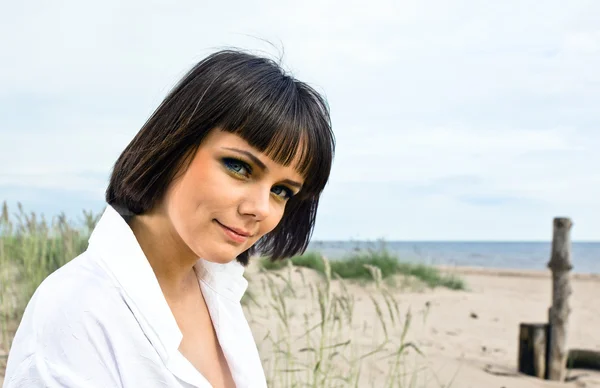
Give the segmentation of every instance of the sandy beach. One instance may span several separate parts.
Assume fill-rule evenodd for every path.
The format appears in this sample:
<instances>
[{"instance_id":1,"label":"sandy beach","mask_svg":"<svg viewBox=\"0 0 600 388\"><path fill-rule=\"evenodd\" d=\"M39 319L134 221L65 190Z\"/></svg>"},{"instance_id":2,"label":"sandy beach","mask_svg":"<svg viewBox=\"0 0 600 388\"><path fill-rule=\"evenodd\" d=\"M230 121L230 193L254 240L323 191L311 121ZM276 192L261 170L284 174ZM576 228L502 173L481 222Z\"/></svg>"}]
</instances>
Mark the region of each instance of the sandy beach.
<instances>
[{"instance_id":1,"label":"sandy beach","mask_svg":"<svg viewBox=\"0 0 600 388\"><path fill-rule=\"evenodd\" d=\"M456 387L465 388L498 387L515 388L538 387L600 387L600 372L573 370L568 372L569 382L561 383L545 381L517 373L518 336L520 322L546 322L551 299L551 282L549 272L497 270L476 268L444 268L463 277L468 287L468 291L454 291L440 288L431 290L414 284L402 287L386 287L399 303L400 316L410 308L412 315L412 322L405 341L413 341L422 352L422 356L415 353L404 360L409 374L419 374L415 387ZM569 348L600 350L600 303L594 299L600 294L600 277L596 275L572 275L573 292L570 301L572 311L567 342ZM347 284L349 292L355 296L354 325L343 327L339 339L347 338L362 348L370 349L384 337L383 328L377 323L376 314L370 294L377 297L378 292L373 285ZM288 306L297 318L290 321L292 337L302 334L301 313L310 302L304 284L307 278L315 282L323 281L312 270L295 268L289 275L280 269L284 279L288 276L296 290L296 297L290 296ZM269 360L273 347L259 340L270 331L278 332L275 313L249 311L248 313L269 375ZM383 386L387 366L379 357L364 364L363 373L370 375L361 380L360 386ZM257 300L261 299L261 285L268 274L250 272L250 292L256 294ZM400 319L393 323L388 319L389 337L400 337L403 325ZM340 290L339 282L333 281L331 290Z\"/></svg>"},{"instance_id":2,"label":"sandy beach","mask_svg":"<svg viewBox=\"0 0 600 388\"><path fill-rule=\"evenodd\" d=\"M381 354L392 350L400 337L409 308L412 319L405 341L414 343L421 351L422 355L409 351L402 361L405 375L415 379L412 384L402 386L475 388L490 387L522 388L535 387L600 387L600 372L573 370L568 372L569 382L559 383L540 380L517 373L518 331L520 322L545 322L551 295L550 273L482 269L478 268L445 268L464 278L469 289L465 291L454 291L441 288L430 290L406 279L397 279L396 287L382 285L397 302L398 314L392 323L386 308L382 307L387 325L389 344ZM304 353L299 350L307 345L303 333L308 325L318 321L319 308L315 294L318 285L324 285L324 279L312 270L300 268L264 273L259 272L256 266L251 266L246 273L250 281L249 294L255 302L246 301L245 308L263 358L267 375L273 376L285 367L274 343L273 338L289 340L290 350L300 361ZM352 311L353 323L339 325L333 341L351 340L341 353L368 353L384 340L385 334L372 300L379 300L383 306L382 291L373 284L355 284L346 282L346 295L351 295L354 302ZM600 350L600 302L595 301L600 292L600 275L574 275L569 334L567 339L569 347ZM383 387L389 367L388 361L378 355L363 359L361 386ZM283 293L289 319L286 328L276 310L272 292L275 286L295 288ZM343 293L343 288L339 281L332 280L331 293ZM341 356L334 360L340 370L345 370L348 361ZM271 386L287 386L283 380L276 380ZM302 373L295 377L302 380Z\"/></svg>"}]
</instances>

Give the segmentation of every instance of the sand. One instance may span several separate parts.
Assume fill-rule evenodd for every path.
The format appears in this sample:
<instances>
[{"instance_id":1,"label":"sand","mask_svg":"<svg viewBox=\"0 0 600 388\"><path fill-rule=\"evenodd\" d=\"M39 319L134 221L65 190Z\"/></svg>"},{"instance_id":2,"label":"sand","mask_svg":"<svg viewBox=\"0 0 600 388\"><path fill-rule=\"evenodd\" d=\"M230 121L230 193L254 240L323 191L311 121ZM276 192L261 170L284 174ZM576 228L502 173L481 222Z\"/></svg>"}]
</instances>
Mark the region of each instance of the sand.
<instances>
[{"instance_id":1,"label":"sand","mask_svg":"<svg viewBox=\"0 0 600 388\"><path fill-rule=\"evenodd\" d=\"M600 374L574 370L569 372L569 377L580 376L569 384L561 384L546 382L516 374L517 363L519 324L523 322L547 322L547 309L551 303L551 280L549 274L542 272L501 271L470 269L456 269L464 277L470 289L467 293L438 290L422 295L406 294L407 303L417 303L430 296L433 304L430 317L418 336L419 341L427 345L427 354L442 360L448 360L450 365L461 366L454 387L509 387L600 386ZM595 299L600 293L600 277L575 276L572 283L573 293L570 299L571 312L567 342L569 348L581 348L600 351L600 303ZM509 376L499 376L490 372L498 372Z\"/></svg>"},{"instance_id":2,"label":"sand","mask_svg":"<svg viewBox=\"0 0 600 388\"><path fill-rule=\"evenodd\" d=\"M600 372L573 370L568 372L569 382L562 383L541 380L517 373L517 363L519 324L523 322L542 323L547 321L547 310L551 302L551 281L549 272L495 270L475 268L445 268L464 278L469 288L466 292L444 289L387 288L399 302L401 317L410 307L413 317L406 341L414 341L424 355L406 358L408 372L416 370L414 365L427 366L414 386L435 387L449 386L463 388L499 387L514 388L539 387L600 387ZM572 310L567 340L568 348L580 348L600 351L600 302L596 299L600 294L600 275L573 275L573 293L570 300ZM347 338L365 350L374 348L384 336L369 295L377 295L375 287L352 284L347 287L356 300L354 307L354 327L346 326L338 339ZM319 277L311 270L297 269L289 276L298 296L288 296L288 309L298 311L290 323L292 335L301 335L303 331L301 312L306 311L303 305L310 304L308 292L303 294L302 276L318 283ZM268 331L277 332L277 316L264 311L270 308L265 304L260 314L248 311L263 359L273 358L273 346L260 341ZM361 382L361 386L382 386L389 370L381 360L371 360L362 371L372 375ZM250 273L250 289L258 300L266 297L259 284L264 283L265 274ZM390 330L390 337L400 337L403 324L397 320ZM332 289L339 290L339 286L334 283ZM268 360L265 366L269 374Z\"/></svg>"}]
</instances>

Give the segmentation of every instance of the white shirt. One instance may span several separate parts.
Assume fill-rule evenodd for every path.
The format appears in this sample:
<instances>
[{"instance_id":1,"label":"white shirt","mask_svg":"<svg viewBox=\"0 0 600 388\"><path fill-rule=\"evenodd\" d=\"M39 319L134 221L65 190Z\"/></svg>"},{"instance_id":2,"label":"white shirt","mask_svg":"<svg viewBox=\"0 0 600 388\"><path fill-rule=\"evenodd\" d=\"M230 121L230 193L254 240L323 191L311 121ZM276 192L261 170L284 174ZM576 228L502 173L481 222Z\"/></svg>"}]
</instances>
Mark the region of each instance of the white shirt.
<instances>
[{"instance_id":1,"label":"white shirt","mask_svg":"<svg viewBox=\"0 0 600 388\"><path fill-rule=\"evenodd\" d=\"M89 245L86 251L47 277L38 288L28 304L10 350L5 378L4 388L62 387L74 388L138 388L191 387L210 388L210 384L202 375L178 350L182 335L151 267L128 224L113 207L108 206L89 239ZM201 288L211 316L216 333L237 387L267 387L264 372L254 339L239 301L249 285L243 276L244 267L235 260L226 264L218 264L199 259L195 266Z\"/></svg>"}]
</instances>

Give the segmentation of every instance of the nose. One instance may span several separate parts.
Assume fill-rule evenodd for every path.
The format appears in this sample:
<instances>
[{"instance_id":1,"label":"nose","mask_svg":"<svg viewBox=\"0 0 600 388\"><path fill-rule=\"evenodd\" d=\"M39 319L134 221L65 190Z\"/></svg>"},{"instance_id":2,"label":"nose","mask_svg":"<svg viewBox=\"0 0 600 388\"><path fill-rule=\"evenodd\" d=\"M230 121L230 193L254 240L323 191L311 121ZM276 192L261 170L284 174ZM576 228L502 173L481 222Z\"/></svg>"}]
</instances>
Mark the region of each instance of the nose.
<instances>
[{"instance_id":1,"label":"nose","mask_svg":"<svg viewBox=\"0 0 600 388\"><path fill-rule=\"evenodd\" d=\"M259 187L254 190L251 190L246 193L239 207L239 211L241 215L250 215L258 221L264 220L269 214L271 205L270 200L271 196L270 192L270 188L266 188Z\"/></svg>"}]
</instances>

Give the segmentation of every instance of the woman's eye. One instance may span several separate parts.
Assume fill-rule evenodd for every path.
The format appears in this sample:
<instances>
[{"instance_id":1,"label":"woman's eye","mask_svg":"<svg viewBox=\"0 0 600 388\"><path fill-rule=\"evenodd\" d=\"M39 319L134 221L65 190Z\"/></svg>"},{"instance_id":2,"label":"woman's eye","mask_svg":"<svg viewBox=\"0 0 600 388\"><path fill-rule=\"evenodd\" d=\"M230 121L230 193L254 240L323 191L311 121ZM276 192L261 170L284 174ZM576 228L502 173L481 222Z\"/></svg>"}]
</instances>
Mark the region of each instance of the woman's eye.
<instances>
[{"instance_id":1,"label":"woman's eye","mask_svg":"<svg viewBox=\"0 0 600 388\"><path fill-rule=\"evenodd\" d=\"M278 196L282 197L283 199L287 199L291 198L294 194L291 190L286 187L282 186L277 186L272 189L273 193Z\"/></svg>"},{"instance_id":2,"label":"woman's eye","mask_svg":"<svg viewBox=\"0 0 600 388\"><path fill-rule=\"evenodd\" d=\"M241 161L234 159L230 158L226 158L222 160L225 166L225 167L234 173L238 175L247 176L250 174L250 170L249 166L245 163Z\"/></svg>"}]
</instances>

